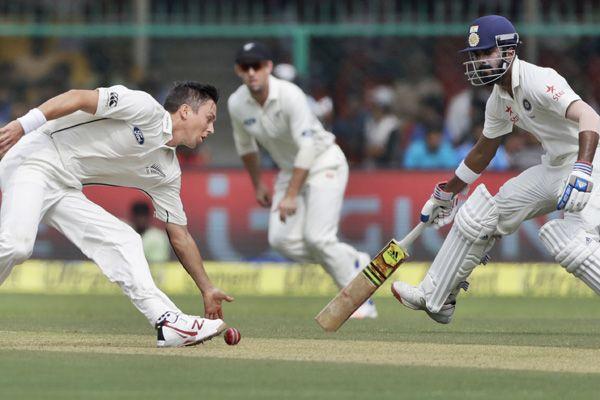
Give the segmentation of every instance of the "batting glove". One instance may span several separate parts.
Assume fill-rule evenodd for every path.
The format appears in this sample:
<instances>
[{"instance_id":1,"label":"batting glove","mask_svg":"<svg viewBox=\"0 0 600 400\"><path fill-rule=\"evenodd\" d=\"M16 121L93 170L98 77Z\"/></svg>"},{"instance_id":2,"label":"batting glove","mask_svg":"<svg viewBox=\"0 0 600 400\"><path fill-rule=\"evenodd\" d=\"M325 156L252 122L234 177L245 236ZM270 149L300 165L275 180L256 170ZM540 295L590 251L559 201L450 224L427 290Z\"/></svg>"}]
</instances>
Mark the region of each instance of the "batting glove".
<instances>
[{"instance_id":1,"label":"batting glove","mask_svg":"<svg viewBox=\"0 0 600 400\"><path fill-rule=\"evenodd\" d=\"M420 219L422 222L441 227L450 223L456 214L458 197L453 193L444 191L444 189L447 182L441 182L436 185L433 193L429 200L425 204L422 209Z\"/></svg>"},{"instance_id":2,"label":"batting glove","mask_svg":"<svg viewBox=\"0 0 600 400\"><path fill-rule=\"evenodd\" d=\"M557 208L559 210L563 209L569 212L577 212L582 210L589 201L593 187L593 183L591 177L593 168L591 163L583 161L577 161L574 165L571 173L568 179L564 190L558 201Z\"/></svg>"}]
</instances>

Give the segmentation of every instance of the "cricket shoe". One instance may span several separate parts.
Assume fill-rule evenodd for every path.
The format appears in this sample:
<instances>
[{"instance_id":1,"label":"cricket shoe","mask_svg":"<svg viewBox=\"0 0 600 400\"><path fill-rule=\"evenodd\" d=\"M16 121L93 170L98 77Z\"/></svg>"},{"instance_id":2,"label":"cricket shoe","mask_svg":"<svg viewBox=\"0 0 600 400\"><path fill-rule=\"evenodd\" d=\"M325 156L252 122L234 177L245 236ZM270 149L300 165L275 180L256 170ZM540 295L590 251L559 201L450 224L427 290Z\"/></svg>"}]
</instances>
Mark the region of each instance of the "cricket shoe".
<instances>
[{"instance_id":1,"label":"cricket shoe","mask_svg":"<svg viewBox=\"0 0 600 400\"><path fill-rule=\"evenodd\" d=\"M374 303L372 299L369 299L360 306L350 317L352 319L368 319L366 318L375 319L378 317L378 313Z\"/></svg>"},{"instance_id":2,"label":"cricket shoe","mask_svg":"<svg viewBox=\"0 0 600 400\"><path fill-rule=\"evenodd\" d=\"M199 344L211 339L226 330L227 326L221 319L212 320L194 316L187 315L182 313L167 312L158 319L156 324L157 334L157 347L176 347L191 346Z\"/></svg>"},{"instance_id":3,"label":"cricket shoe","mask_svg":"<svg viewBox=\"0 0 600 400\"><path fill-rule=\"evenodd\" d=\"M465 281L460 283L449 295L446 301L439 312L434 313L430 312L426 306L426 300L423 292L419 287L415 287L404 282L397 281L392 284L391 289L392 293L400 303L409 308L415 310L422 310L426 312L430 318L439 323L443 324L447 324L451 322L456 306L456 298L461 288L462 289L467 290L468 286L468 282Z\"/></svg>"}]
</instances>

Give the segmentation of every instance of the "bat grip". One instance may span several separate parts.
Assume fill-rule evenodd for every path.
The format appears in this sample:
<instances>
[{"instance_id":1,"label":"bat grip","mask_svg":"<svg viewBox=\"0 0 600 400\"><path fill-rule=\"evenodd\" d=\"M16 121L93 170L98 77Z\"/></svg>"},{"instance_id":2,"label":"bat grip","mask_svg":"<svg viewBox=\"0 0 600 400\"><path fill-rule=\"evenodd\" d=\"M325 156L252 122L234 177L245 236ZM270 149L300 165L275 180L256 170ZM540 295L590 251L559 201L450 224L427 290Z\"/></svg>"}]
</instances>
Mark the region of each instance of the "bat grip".
<instances>
[{"instance_id":1,"label":"bat grip","mask_svg":"<svg viewBox=\"0 0 600 400\"><path fill-rule=\"evenodd\" d=\"M399 244L403 249L407 249L421 234L426 226L426 224L422 222L420 222L401 240L400 240Z\"/></svg>"}]
</instances>

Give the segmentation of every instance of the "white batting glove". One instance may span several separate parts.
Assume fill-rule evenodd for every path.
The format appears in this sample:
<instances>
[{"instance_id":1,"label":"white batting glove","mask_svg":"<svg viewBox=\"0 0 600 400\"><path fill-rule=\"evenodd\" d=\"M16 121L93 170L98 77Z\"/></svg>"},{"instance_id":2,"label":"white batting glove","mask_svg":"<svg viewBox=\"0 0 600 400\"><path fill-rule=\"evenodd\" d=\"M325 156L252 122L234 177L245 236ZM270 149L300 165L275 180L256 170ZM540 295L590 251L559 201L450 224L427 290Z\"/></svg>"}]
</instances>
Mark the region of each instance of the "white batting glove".
<instances>
[{"instance_id":1,"label":"white batting glove","mask_svg":"<svg viewBox=\"0 0 600 400\"><path fill-rule=\"evenodd\" d=\"M557 208L559 210L563 209L569 212L577 212L582 210L587 204L591 196L593 185L591 178L593 168L591 163L583 161L577 161L574 165L571 173L567 181L566 186L558 201Z\"/></svg>"},{"instance_id":2,"label":"white batting glove","mask_svg":"<svg viewBox=\"0 0 600 400\"><path fill-rule=\"evenodd\" d=\"M421 211L420 220L425 223L439 227L446 225L452 222L457 210L457 206L458 196L453 193L444 191L445 186L447 182L441 182L436 185L433 193L429 200L426 202Z\"/></svg>"}]
</instances>

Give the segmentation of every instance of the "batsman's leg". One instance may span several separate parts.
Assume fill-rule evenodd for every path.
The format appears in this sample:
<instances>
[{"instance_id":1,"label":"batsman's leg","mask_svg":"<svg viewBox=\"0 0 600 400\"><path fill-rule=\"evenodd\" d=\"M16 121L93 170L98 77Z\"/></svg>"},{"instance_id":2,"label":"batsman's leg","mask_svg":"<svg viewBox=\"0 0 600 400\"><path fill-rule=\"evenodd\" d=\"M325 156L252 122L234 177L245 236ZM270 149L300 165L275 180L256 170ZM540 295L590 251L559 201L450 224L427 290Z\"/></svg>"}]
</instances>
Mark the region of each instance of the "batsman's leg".
<instances>
[{"instance_id":1,"label":"batsman's leg","mask_svg":"<svg viewBox=\"0 0 600 400\"><path fill-rule=\"evenodd\" d=\"M149 267L144 255L140 236L129 226L89 200L79 190L69 190L65 196L52 207L48 211L44 218L45 222L54 227L62 233L77 246L84 254L95 262L111 282L116 282L131 300L138 310L146 316L150 324L154 326L159 318L167 312L181 313L175 304L161 291L157 288L150 273Z\"/></svg>"},{"instance_id":2,"label":"batsman's leg","mask_svg":"<svg viewBox=\"0 0 600 400\"><path fill-rule=\"evenodd\" d=\"M468 277L472 271L480 262L488 246L492 240L498 224L498 212L495 201L484 185L479 185L458 212L453 226L420 286L424 293L427 309L433 313L439 312L453 289Z\"/></svg>"},{"instance_id":3,"label":"batsman's leg","mask_svg":"<svg viewBox=\"0 0 600 400\"><path fill-rule=\"evenodd\" d=\"M569 272L581 280L596 293L600 295L600 246L597 233L591 234L582 229L580 225L571 221L559 219L550 221L543 226L540 231L540 238L548 250L560 265Z\"/></svg>"}]
</instances>

